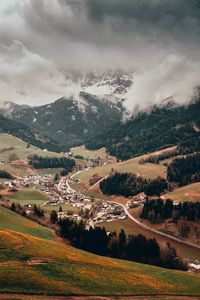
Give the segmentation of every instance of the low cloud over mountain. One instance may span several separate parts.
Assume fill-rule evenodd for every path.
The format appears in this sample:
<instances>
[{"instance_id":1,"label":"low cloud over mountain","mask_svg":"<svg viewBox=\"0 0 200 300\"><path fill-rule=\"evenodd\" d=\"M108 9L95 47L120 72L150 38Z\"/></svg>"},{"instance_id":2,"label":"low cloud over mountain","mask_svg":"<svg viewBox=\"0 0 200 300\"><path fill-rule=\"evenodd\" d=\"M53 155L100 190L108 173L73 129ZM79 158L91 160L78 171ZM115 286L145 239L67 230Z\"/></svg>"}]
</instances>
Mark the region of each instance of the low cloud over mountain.
<instances>
[{"instance_id":1,"label":"low cloud over mountain","mask_svg":"<svg viewBox=\"0 0 200 300\"><path fill-rule=\"evenodd\" d=\"M172 1L150 0L56 0L52 1L46 0L37 1L33 0L2 0L0 4L0 79L1 101L10 100L24 103L37 105L50 102L60 97L74 95L78 97L81 86L82 77L89 72L117 69L133 74L133 84L128 91L126 105L132 110L136 105L143 109L154 103L158 103L167 97L173 96L177 103L187 103L193 95L195 88L199 85L200 71L200 5L198 0L178 0Z\"/></svg>"}]
</instances>

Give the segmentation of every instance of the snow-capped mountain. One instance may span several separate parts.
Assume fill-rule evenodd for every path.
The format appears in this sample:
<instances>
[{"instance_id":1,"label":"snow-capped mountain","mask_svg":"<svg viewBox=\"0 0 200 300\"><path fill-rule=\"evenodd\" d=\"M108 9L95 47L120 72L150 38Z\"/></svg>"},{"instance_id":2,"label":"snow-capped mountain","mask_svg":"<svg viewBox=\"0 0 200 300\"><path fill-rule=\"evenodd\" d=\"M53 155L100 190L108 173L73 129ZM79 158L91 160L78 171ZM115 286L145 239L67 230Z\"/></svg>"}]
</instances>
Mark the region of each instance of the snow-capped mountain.
<instances>
[{"instance_id":1,"label":"snow-capped mountain","mask_svg":"<svg viewBox=\"0 0 200 300\"><path fill-rule=\"evenodd\" d=\"M120 70L112 71L114 70L108 70L110 71L98 72L88 73L86 76L81 79L81 90L86 92L90 94L101 96L110 95L108 96L113 95L113 98L119 99L124 98L128 90L133 83L132 78L132 73L130 73L124 72Z\"/></svg>"},{"instance_id":2,"label":"snow-capped mountain","mask_svg":"<svg viewBox=\"0 0 200 300\"><path fill-rule=\"evenodd\" d=\"M65 151L74 146L82 144L87 140L103 132L108 128L110 128L122 119L125 110L120 102L114 103L109 101L105 98L100 100L97 96L92 95L85 92L81 92L78 100L72 97L67 99L66 98L62 98L52 103L45 105L25 108L21 110L14 111L10 116L10 119L23 123L53 139L60 145L60 149Z\"/></svg>"},{"instance_id":3,"label":"snow-capped mountain","mask_svg":"<svg viewBox=\"0 0 200 300\"><path fill-rule=\"evenodd\" d=\"M62 150L66 150L74 146L79 145L112 127L123 119L127 112L123 105L123 101L129 88L132 84L132 75L119 70L115 71L110 70L103 72L95 72L84 75L70 73L66 78L67 83L71 81L73 88L73 83L78 82L79 90L75 92L71 91L71 96L66 96L52 103L40 106L33 106L19 105L8 101L3 103L0 107L0 113L9 118L27 125L31 128L36 130L56 141Z\"/></svg>"}]
</instances>

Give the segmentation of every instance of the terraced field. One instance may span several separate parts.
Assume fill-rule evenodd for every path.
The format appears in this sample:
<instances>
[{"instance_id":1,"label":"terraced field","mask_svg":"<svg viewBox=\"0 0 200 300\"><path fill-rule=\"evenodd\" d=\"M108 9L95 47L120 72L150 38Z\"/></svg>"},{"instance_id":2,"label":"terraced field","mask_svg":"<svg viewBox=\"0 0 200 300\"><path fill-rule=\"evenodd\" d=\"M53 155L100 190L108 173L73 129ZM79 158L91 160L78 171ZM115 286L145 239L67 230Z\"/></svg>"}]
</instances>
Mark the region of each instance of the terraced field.
<instances>
[{"instance_id":1,"label":"terraced field","mask_svg":"<svg viewBox=\"0 0 200 300\"><path fill-rule=\"evenodd\" d=\"M97 256L71 247L63 243L53 240L54 237L45 236L41 239L41 232L31 231L31 228L38 228L37 224L34 225L22 217L6 211L0 207L0 220L4 216L8 217L9 221L3 220L0 224L0 243L1 247L0 256L0 292L17 293L43 294L90 295L137 295L166 294L175 295L179 294L184 295L196 295L200 296L200 276L196 274L171 270L120 260ZM48 229L43 228L44 232Z\"/></svg>"}]
</instances>

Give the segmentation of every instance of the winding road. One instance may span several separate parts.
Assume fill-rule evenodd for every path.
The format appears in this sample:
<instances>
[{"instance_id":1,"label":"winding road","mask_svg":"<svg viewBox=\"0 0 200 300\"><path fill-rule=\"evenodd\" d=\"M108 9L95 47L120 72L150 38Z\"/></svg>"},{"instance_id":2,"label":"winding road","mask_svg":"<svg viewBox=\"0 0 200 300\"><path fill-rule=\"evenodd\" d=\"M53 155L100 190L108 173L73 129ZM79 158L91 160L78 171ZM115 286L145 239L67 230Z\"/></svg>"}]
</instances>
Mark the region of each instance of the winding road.
<instances>
[{"instance_id":1,"label":"winding road","mask_svg":"<svg viewBox=\"0 0 200 300\"><path fill-rule=\"evenodd\" d=\"M122 204L117 203L119 202L110 201L106 201L108 202L117 204L123 207L124 211L131 220L140 226L152 232L153 233L169 238L177 242L193 247L200 250L200 245L197 245L192 243L186 242L176 237L169 235L165 233L152 228L145 224L144 224L130 214L127 208Z\"/></svg>"},{"instance_id":2,"label":"winding road","mask_svg":"<svg viewBox=\"0 0 200 300\"><path fill-rule=\"evenodd\" d=\"M166 233L162 232L150 227L147 225L141 222L137 219L131 215L126 206L120 203L114 201L106 200L107 202L114 203L121 206L128 217L135 223L146 230L147 230L154 234L158 235L162 237L167 238L174 241L179 243L193 248L197 250L200 250L200 245L195 244L182 240L177 237L170 235ZM87 170L85 169L86 170L79 171L72 175L71 178L73 178L80 173L81 173ZM68 182L68 180L66 180L66 184L68 188L72 191L76 192L75 190L71 188ZM101 199L96 199L99 200ZM97 183L99 183L98 181Z\"/></svg>"}]
</instances>

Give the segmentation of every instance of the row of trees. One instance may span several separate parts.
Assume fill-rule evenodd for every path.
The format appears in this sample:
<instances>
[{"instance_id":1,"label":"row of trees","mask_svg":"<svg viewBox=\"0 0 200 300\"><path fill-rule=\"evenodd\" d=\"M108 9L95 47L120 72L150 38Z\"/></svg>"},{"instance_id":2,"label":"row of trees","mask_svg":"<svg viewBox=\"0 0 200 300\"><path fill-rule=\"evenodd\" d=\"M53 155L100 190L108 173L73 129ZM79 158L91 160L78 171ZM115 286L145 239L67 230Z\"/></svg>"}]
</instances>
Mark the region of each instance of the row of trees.
<instances>
[{"instance_id":1,"label":"row of trees","mask_svg":"<svg viewBox=\"0 0 200 300\"><path fill-rule=\"evenodd\" d=\"M175 150L169 151L164 152L160 154L154 155L153 154L143 159L140 159L139 163L141 164L150 163L159 164L160 162L160 161L174 157L180 154L179 153L176 148Z\"/></svg>"},{"instance_id":2,"label":"row of trees","mask_svg":"<svg viewBox=\"0 0 200 300\"><path fill-rule=\"evenodd\" d=\"M200 136L191 136L179 143L176 149L170 151L166 151L156 155L150 155L147 157L139 161L140 164L151 163L159 164L160 162L161 161L178 156L178 155L191 154L196 152L200 152Z\"/></svg>"},{"instance_id":3,"label":"row of trees","mask_svg":"<svg viewBox=\"0 0 200 300\"><path fill-rule=\"evenodd\" d=\"M57 221L60 227L60 235L64 238L71 242L72 245L76 247L84 250L90 252L100 255L123 259L142 263L151 264L163 267L175 269L179 269L186 270L187 268L183 262L178 256L175 249L168 244L164 249L160 249L159 245L155 239L148 239L142 235L136 235L138 236L131 235L127 236L123 230L118 234L115 232L108 234L104 228L97 227L93 228L91 226L89 230L87 230L82 222L78 223L72 220L68 219L65 219Z\"/></svg>"},{"instance_id":4,"label":"row of trees","mask_svg":"<svg viewBox=\"0 0 200 300\"><path fill-rule=\"evenodd\" d=\"M11 179L13 179L12 175L8 172L5 170L0 170L0 178Z\"/></svg>"},{"instance_id":5,"label":"row of trees","mask_svg":"<svg viewBox=\"0 0 200 300\"><path fill-rule=\"evenodd\" d=\"M37 169L50 168L63 168L65 171L65 175L69 173L73 168L75 165L75 161L72 159L65 157L46 157L35 155L28 157L29 161L29 164L33 166L33 167Z\"/></svg>"},{"instance_id":6,"label":"row of trees","mask_svg":"<svg viewBox=\"0 0 200 300\"><path fill-rule=\"evenodd\" d=\"M162 193L167 189L168 189L168 182L164 179L160 177L157 177L157 178L153 180L148 179L150 180L145 179L142 177L135 174L129 173L120 173L116 172L112 174L107 178L100 182L100 187L101 191L105 194L112 195L122 195L126 197L133 196L141 192L145 192L146 195L155 195L159 196Z\"/></svg>"},{"instance_id":7,"label":"row of trees","mask_svg":"<svg viewBox=\"0 0 200 300\"><path fill-rule=\"evenodd\" d=\"M185 157L177 158L173 160L171 164L168 166L167 173L167 178L170 182L174 182L178 184L179 186L183 186L191 183L200 181L200 153L196 153L192 155L188 155Z\"/></svg>"},{"instance_id":8,"label":"row of trees","mask_svg":"<svg viewBox=\"0 0 200 300\"><path fill-rule=\"evenodd\" d=\"M150 180L144 179L144 178L135 174L129 173L124 173L112 172L109 177L100 182L100 187L101 191L105 194L112 195L121 195L126 197L133 196L141 192L145 192L146 196L154 196L152 195L160 196L164 191L168 190L172 190L174 184L178 184L179 186L183 186L191 183L200 181L200 153L197 153L183 157L174 159L167 169L167 180L158 176L156 179ZM154 160L150 158L146 160L149 162L153 162ZM159 156L158 161L159 163Z\"/></svg>"},{"instance_id":9,"label":"row of trees","mask_svg":"<svg viewBox=\"0 0 200 300\"><path fill-rule=\"evenodd\" d=\"M178 145L177 149L178 153L183 154L188 154L196 152L200 152L200 135L196 136L193 136L189 137L178 144Z\"/></svg>"},{"instance_id":10,"label":"row of trees","mask_svg":"<svg viewBox=\"0 0 200 300\"><path fill-rule=\"evenodd\" d=\"M90 227L88 231L82 221L78 223L68 218L62 219L58 219L57 212L52 210L50 217L50 222L46 220L43 210L35 204L32 209L32 213L27 215L25 208L19 204L11 203L10 201L6 201L3 205L7 208L25 217L32 219L42 225L51 227L62 237L70 242L74 246L80 249L100 255L105 256L133 261L160 266L163 267L173 269L187 270L187 266L177 254L175 249L168 244L163 248L161 248L155 239L148 239L142 235L136 235L138 236L131 235L127 236L123 229L118 235L115 231L108 234L104 228L96 227L94 228Z\"/></svg>"},{"instance_id":11,"label":"row of trees","mask_svg":"<svg viewBox=\"0 0 200 300\"><path fill-rule=\"evenodd\" d=\"M146 219L152 223L158 223L164 221L164 220L172 218L173 221L176 222L182 218L187 219L185 220L196 222L200 221L200 203L198 202L187 202L179 203L178 205L174 205L172 200L168 199L164 201L165 200L159 199L150 199L152 200L147 199L144 204L142 211L140 215L141 218Z\"/></svg>"}]
</instances>

